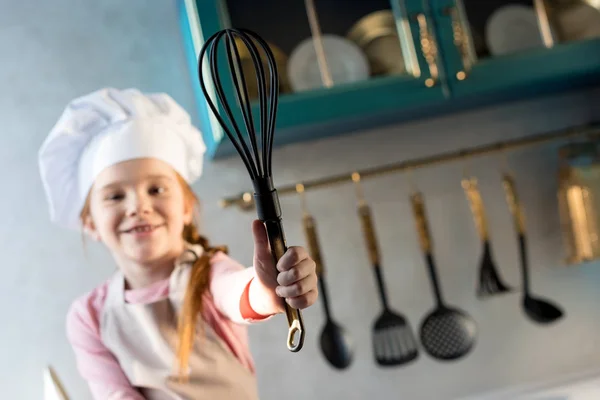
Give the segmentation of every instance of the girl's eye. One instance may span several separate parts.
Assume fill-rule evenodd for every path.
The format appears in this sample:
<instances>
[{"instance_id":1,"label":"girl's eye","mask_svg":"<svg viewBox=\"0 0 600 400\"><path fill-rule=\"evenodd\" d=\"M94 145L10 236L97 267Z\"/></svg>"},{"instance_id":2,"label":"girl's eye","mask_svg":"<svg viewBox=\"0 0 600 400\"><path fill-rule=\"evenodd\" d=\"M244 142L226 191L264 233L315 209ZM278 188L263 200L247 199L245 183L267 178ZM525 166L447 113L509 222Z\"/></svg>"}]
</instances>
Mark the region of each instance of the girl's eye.
<instances>
[{"instance_id":1,"label":"girl's eye","mask_svg":"<svg viewBox=\"0 0 600 400\"><path fill-rule=\"evenodd\" d=\"M105 196L105 200L110 201L118 201L123 199L124 197L125 196L121 193L111 193Z\"/></svg>"},{"instance_id":2,"label":"girl's eye","mask_svg":"<svg viewBox=\"0 0 600 400\"><path fill-rule=\"evenodd\" d=\"M149 193L153 195L161 194L165 192L166 190L164 187L160 186L153 186L149 189Z\"/></svg>"}]
</instances>

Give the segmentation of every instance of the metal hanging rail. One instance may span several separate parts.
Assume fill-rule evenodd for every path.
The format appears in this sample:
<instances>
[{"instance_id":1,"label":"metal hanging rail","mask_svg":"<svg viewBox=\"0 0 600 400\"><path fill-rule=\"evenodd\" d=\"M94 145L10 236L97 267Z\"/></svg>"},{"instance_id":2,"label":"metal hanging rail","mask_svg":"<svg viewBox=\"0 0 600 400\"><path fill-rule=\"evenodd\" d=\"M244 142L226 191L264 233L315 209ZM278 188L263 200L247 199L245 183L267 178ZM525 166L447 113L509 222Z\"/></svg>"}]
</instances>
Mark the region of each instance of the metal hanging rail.
<instances>
[{"instance_id":1,"label":"metal hanging rail","mask_svg":"<svg viewBox=\"0 0 600 400\"><path fill-rule=\"evenodd\" d=\"M361 170L357 170L342 174L323 177L318 179L299 182L303 185L304 191L353 182L352 177L357 172L363 180L387 174L400 172L412 169L474 157L538 145L562 139L566 139L584 136L591 137L600 136L600 123L596 123L567 129L539 134L522 138L499 142L423 157ZM236 206L244 210L252 209L254 207L253 192L247 191L239 194L221 199L219 203L222 208ZM278 195L297 194L297 184L277 186Z\"/></svg>"}]
</instances>

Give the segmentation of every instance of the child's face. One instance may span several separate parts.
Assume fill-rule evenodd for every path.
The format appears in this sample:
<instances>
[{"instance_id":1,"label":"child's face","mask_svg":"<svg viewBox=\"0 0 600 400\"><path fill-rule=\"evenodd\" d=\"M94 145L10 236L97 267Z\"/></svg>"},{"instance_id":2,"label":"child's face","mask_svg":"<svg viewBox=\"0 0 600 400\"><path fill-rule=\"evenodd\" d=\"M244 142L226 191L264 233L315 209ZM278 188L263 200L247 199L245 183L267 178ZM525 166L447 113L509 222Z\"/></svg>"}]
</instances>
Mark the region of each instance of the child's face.
<instances>
[{"instance_id":1,"label":"child's face","mask_svg":"<svg viewBox=\"0 0 600 400\"><path fill-rule=\"evenodd\" d=\"M167 163L154 159L139 159L123 162L109 167L99 174L90 192L90 216L84 223L87 232L104 243L115 255L140 263L152 263L178 256L183 244L182 233L184 225L191 223L193 206L185 201L183 189L174 170Z\"/></svg>"}]
</instances>

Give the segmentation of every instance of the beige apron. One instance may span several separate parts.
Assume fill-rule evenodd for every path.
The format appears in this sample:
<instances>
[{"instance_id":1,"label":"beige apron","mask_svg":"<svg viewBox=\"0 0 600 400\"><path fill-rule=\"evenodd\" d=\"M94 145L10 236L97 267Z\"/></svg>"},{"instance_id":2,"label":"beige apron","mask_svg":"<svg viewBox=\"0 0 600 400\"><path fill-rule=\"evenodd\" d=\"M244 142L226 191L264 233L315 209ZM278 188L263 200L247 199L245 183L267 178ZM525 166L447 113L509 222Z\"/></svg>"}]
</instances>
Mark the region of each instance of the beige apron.
<instances>
[{"instance_id":1,"label":"beige apron","mask_svg":"<svg viewBox=\"0 0 600 400\"><path fill-rule=\"evenodd\" d=\"M132 385L138 389L148 400L200 400L204 399L235 400L258 400L258 395L255 376L239 362L224 342L207 323L202 322L201 336L197 338L194 349L190 357L190 373L188 382L179 382L175 374L177 333L177 321L176 316L181 306L190 270L191 262L178 263L170 277L168 298L149 304L129 304L124 299L125 279L121 273L117 273L110 283L101 319L101 338L106 347L114 354Z\"/></svg>"}]
</instances>

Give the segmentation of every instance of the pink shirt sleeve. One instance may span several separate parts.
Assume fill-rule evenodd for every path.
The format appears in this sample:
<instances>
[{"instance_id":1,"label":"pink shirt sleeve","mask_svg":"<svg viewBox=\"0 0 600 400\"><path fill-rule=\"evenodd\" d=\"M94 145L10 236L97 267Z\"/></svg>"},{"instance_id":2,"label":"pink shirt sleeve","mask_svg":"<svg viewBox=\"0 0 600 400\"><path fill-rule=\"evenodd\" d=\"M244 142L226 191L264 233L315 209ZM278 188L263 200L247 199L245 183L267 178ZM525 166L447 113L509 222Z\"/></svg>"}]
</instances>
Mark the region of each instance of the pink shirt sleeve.
<instances>
[{"instance_id":1,"label":"pink shirt sleeve","mask_svg":"<svg viewBox=\"0 0 600 400\"><path fill-rule=\"evenodd\" d=\"M103 345L100 335L98 318L103 305L106 294L106 283L85 296L77 299L72 305L68 313L66 322L67 336L74 351L78 369L82 377L87 381L93 398L97 400L144 400L143 396L132 387L117 361L109 350Z\"/></svg>"}]
</instances>

